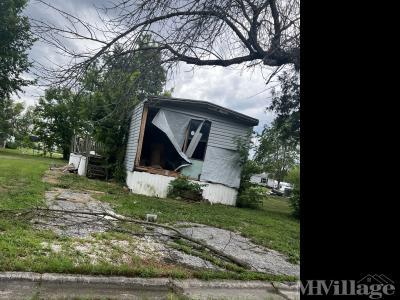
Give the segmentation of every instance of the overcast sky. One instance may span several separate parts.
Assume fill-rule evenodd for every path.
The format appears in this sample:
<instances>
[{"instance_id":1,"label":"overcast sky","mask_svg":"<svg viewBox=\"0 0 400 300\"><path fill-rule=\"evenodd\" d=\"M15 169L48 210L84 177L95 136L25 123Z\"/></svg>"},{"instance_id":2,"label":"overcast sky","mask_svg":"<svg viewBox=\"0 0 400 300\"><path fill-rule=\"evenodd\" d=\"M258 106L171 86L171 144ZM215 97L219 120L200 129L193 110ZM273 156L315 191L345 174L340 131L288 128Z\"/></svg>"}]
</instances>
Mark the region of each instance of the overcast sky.
<instances>
[{"instance_id":1,"label":"overcast sky","mask_svg":"<svg viewBox=\"0 0 400 300\"><path fill-rule=\"evenodd\" d=\"M255 129L259 132L264 126L272 121L273 116L270 112L266 112L266 107L269 105L271 96L271 84L267 87L265 84L265 80L259 69L253 70L244 70L238 66L226 68L222 67L196 67L193 71L191 66L182 63L174 76L169 79L166 86L167 89L173 88L173 96L178 97L209 101L259 119L260 123ZM51 4L59 8L83 19L87 21L98 22L97 15L94 5L101 6L110 1L104 0L52 0ZM56 24L62 24L62 18L52 10L43 6L34 0L30 1L24 13L34 19L50 21ZM56 50L41 43L37 42L31 50L30 55L30 59L46 65L52 64L50 61L62 62L63 57L56 54ZM43 89L31 86L24 89L26 93L20 95L21 100L30 105L35 104L39 96L43 95ZM269 70L266 69L263 73L267 78ZM77 47L82 47L87 45L75 45Z\"/></svg>"}]
</instances>

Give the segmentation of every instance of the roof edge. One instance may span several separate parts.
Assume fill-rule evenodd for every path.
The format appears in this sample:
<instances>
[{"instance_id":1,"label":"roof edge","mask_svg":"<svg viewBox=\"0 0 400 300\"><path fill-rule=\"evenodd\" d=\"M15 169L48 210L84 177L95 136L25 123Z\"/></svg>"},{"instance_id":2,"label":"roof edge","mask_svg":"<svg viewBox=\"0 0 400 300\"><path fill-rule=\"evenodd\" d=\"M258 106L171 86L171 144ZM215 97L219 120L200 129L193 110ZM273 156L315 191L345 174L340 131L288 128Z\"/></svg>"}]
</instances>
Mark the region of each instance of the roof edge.
<instances>
[{"instance_id":1,"label":"roof edge","mask_svg":"<svg viewBox=\"0 0 400 300\"><path fill-rule=\"evenodd\" d=\"M222 113L224 112L232 115L236 117L241 120L246 122L253 126L257 126L259 124L259 120L225 107L216 104L208 101L183 98L168 97L162 96L154 96L152 95L147 97L144 101L151 100L149 101L156 100L167 101L171 102L182 103L187 103L200 104L210 107L208 108L212 108L218 112Z\"/></svg>"}]
</instances>

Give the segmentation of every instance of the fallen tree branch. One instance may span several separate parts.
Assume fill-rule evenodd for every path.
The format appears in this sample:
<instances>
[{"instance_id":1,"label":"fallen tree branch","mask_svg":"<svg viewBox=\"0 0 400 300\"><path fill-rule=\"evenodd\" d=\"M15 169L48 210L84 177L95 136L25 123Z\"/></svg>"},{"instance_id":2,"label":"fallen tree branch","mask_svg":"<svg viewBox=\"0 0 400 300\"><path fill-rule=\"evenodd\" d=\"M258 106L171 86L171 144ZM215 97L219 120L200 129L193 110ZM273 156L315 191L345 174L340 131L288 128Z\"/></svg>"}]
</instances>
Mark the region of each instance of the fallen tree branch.
<instances>
[{"instance_id":1,"label":"fallen tree branch","mask_svg":"<svg viewBox=\"0 0 400 300\"><path fill-rule=\"evenodd\" d=\"M89 215L97 217L108 217L118 221L124 222L128 222L143 225L162 228L173 232L174 235L165 234L159 232L158 234L167 236L172 237L184 239L201 247L208 250L212 253L233 263L243 268L251 270L252 266L247 263L212 246L207 244L200 240L189 236L184 234L174 227L168 225L157 223L150 222L138 219L127 217L106 211L98 212L67 210L58 209L42 208L37 207L29 210L19 210L20 212L25 214L36 211L41 213L46 212L46 216L48 217L50 213L72 214L79 215ZM0 210L0 213L17 213L18 209L16 210Z\"/></svg>"}]
</instances>

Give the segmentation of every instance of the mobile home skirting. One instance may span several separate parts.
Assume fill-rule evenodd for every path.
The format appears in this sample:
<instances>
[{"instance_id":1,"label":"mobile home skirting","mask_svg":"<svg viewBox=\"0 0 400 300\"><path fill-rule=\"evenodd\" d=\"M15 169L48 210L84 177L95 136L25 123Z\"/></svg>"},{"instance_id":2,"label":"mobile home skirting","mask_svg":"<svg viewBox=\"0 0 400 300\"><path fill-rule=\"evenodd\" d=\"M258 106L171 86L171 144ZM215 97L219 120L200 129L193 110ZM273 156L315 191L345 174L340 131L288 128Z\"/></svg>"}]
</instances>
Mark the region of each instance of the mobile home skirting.
<instances>
[{"instance_id":1,"label":"mobile home skirting","mask_svg":"<svg viewBox=\"0 0 400 300\"><path fill-rule=\"evenodd\" d=\"M175 179L174 177L135 171L127 171L127 175L126 182L128 187L133 193L162 198L167 197L168 186L169 182ZM196 181L192 180L190 181L205 185L203 188L203 197L212 203L219 203L227 205L236 205L237 191L236 189L221 184Z\"/></svg>"}]
</instances>

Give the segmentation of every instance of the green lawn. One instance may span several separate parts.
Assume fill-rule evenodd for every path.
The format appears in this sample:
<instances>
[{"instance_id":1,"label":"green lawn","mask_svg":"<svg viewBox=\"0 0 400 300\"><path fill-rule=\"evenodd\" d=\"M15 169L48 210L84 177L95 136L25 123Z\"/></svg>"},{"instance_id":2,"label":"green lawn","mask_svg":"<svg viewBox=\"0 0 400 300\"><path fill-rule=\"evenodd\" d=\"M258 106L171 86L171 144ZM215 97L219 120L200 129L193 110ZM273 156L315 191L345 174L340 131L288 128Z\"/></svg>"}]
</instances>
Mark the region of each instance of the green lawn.
<instances>
[{"instance_id":1,"label":"green lawn","mask_svg":"<svg viewBox=\"0 0 400 300\"><path fill-rule=\"evenodd\" d=\"M201 203L188 203L172 199L160 199L130 194L117 184L94 180L69 174L62 177L59 186L74 189L87 189L103 191L107 194L95 196L100 200L110 202L118 213L141 218L152 212L158 214L159 222L172 223L179 221L186 221L203 223L240 232L258 243L287 254L291 261L298 261L299 255L299 222L290 216L290 211L287 201L281 198L271 197L264 198L264 207L259 210L254 210ZM55 241L67 249L69 244L74 240L70 238L61 238L49 231L33 229L28 221L15 220L11 214L1 214L0 219L0 271L15 271L58 272L96 274L106 274L150 277L169 276L181 278L193 277L204 278L225 278L248 279L281 280L293 280L293 278L282 276L261 276L250 272L234 273L211 271L195 271L177 266L161 266L155 262L133 259L131 264L116 266L105 263L100 263L95 265L85 262L78 264L73 260L76 253L64 251L63 255L50 252L43 248L43 242ZM57 159L51 159L19 154L15 152L0 150L0 209L15 209L32 207L43 204L44 192L52 186L42 182L42 176L51 164L65 165L64 161Z\"/></svg>"},{"instance_id":2,"label":"green lawn","mask_svg":"<svg viewBox=\"0 0 400 300\"><path fill-rule=\"evenodd\" d=\"M15 149L1 149L2 153L20 154L25 155L29 155L43 157L43 151L41 150L35 150L31 148L23 148L19 147ZM45 157L49 158L60 159L62 158L62 154L57 152L53 152L51 153L47 152L45 156Z\"/></svg>"},{"instance_id":3,"label":"green lawn","mask_svg":"<svg viewBox=\"0 0 400 300\"><path fill-rule=\"evenodd\" d=\"M55 164L65 164L65 162L59 159L52 159L19 154L17 151L8 149L0 149L0 208L25 208L29 206L35 206L43 202L43 196L46 186L47 185L40 181L45 170L49 169L49 166Z\"/></svg>"}]
</instances>

